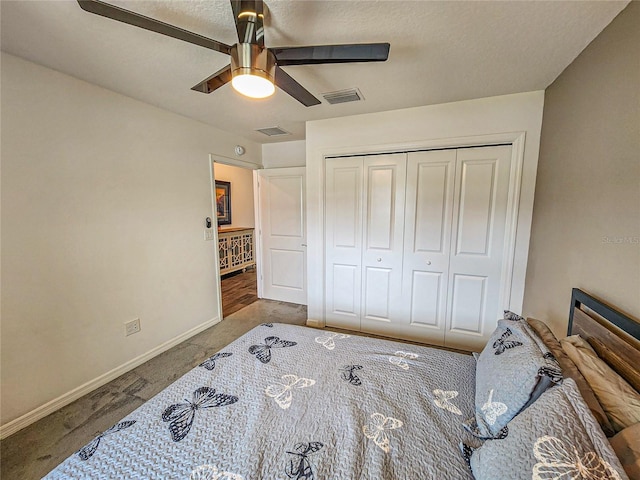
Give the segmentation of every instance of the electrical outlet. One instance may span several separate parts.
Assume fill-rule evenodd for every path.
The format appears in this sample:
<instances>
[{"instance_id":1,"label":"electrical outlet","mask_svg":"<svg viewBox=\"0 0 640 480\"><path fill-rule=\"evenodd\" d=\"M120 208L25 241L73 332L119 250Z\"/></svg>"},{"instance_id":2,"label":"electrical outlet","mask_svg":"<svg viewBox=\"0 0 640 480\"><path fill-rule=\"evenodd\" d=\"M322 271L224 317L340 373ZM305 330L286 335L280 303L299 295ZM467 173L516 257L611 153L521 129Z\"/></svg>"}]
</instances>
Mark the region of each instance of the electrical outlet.
<instances>
[{"instance_id":1,"label":"electrical outlet","mask_svg":"<svg viewBox=\"0 0 640 480\"><path fill-rule=\"evenodd\" d=\"M140 332L141 329L140 324L140 320L141 319L137 318L125 323L125 336L129 336L136 333Z\"/></svg>"},{"instance_id":2,"label":"electrical outlet","mask_svg":"<svg viewBox=\"0 0 640 480\"><path fill-rule=\"evenodd\" d=\"M204 237L205 241L210 241L214 239L214 230L211 228L204 230Z\"/></svg>"}]
</instances>

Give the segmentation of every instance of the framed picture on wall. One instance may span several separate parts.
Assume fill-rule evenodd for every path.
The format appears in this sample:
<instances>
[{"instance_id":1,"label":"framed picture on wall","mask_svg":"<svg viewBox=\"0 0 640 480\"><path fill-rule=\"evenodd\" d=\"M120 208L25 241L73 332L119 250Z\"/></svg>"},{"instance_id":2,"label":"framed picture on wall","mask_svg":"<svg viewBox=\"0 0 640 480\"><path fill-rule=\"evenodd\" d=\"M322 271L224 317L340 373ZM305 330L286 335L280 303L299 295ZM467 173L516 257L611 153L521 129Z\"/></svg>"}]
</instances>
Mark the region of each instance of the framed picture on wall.
<instances>
[{"instance_id":1,"label":"framed picture on wall","mask_svg":"<svg viewBox=\"0 0 640 480\"><path fill-rule=\"evenodd\" d=\"M231 216L231 182L215 180L215 188L216 208L218 225L229 225L232 223Z\"/></svg>"}]
</instances>

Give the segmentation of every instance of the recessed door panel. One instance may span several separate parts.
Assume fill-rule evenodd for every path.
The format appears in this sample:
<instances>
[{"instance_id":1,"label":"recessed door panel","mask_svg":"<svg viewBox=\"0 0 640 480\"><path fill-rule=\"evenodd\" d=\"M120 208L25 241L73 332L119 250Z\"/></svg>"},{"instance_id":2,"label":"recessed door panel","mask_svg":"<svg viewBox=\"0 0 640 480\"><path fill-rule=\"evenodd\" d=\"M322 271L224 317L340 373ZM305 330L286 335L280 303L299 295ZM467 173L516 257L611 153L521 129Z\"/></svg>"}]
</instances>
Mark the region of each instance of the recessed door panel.
<instances>
[{"instance_id":1,"label":"recessed door panel","mask_svg":"<svg viewBox=\"0 0 640 480\"><path fill-rule=\"evenodd\" d=\"M458 226L457 254L476 255L488 255L488 251L492 229L492 222L494 218L493 211L495 195L496 173L496 159L483 160L468 160L461 162L462 174L462 181L460 191Z\"/></svg>"},{"instance_id":2,"label":"recessed door panel","mask_svg":"<svg viewBox=\"0 0 640 480\"><path fill-rule=\"evenodd\" d=\"M396 186L394 182L395 170L395 166L376 166L368 169L368 188L367 197L368 201L367 216L367 248L384 249L390 249L392 245L392 238L394 233L393 224L394 216L395 192Z\"/></svg>"},{"instance_id":3,"label":"recessed door panel","mask_svg":"<svg viewBox=\"0 0 640 480\"><path fill-rule=\"evenodd\" d=\"M446 228L450 226L445 215L451 211L446 208L453 198L449 188L449 169L455 167L451 163L430 163L424 162L417 165L416 194L415 207L416 205L413 252L431 252L442 253L445 245Z\"/></svg>"},{"instance_id":4,"label":"recessed door panel","mask_svg":"<svg viewBox=\"0 0 640 480\"><path fill-rule=\"evenodd\" d=\"M269 225L271 236L291 237L304 238L303 203L304 192L303 187L303 177L299 175L283 176L271 178L271 184L268 190L268 197L269 207L271 214L271 221Z\"/></svg>"},{"instance_id":5,"label":"recessed door panel","mask_svg":"<svg viewBox=\"0 0 640 480\"><path fill-rule=\"evenodd\" d=\"M452 299L452 316L451 331L459 331L467 334L471 333L480 335L482 332L482 324L486 298L485 299L487 277L456 274L453 278Z\"/></svg>"},{"instance_id":6,"label":"recessed door panel","mask_svg":"<svg viewBox=\"0 0 640 480\"><path fill-rule=\"evenodd\" d=\"M332 241L334 246L350 248L355 248L360 238L360 203L361 168L346 167L344 168L337 168L333 170L333 179L331 191L327 192L333 210L328 217L333 224L333 236Z\"/></svg>"},{"instance_id":7,"label":"recessed door panel","mask_svg":"<svg viewBox=\"0 0 640 480\"><path fill-rule=\"evenodd\" d=\"M303 252L291 250L282 250L273 248L270 252L271 254L271 285L277 287L298 290L304 289L303 278L297 273L304 269L305 258Z\"/></svg>"},{"instance_id":8,"label":"recessed door panel","mask_svg":"<svg viewBox=\"0 0 640 480\"><path fill-rule=\"evenodd\" d=\"M412 276L411 293L411 306L410 317L411 325L426 326L436 328L443 328L442 322L443 318L440 311L441 295L444 293L442 287L442 274L433 272L414 271Z\"/></svg>"},{"instance_id":9,"label":"recessed door panel","mask_svg":"<svg viewBox=\"0 0 640 480\"><path fill-rule=\"evenodd\" d=\"M359 303L360 291L356 289L357 283L356 281L358 276L356 270L360 267L353 265L333 265L333 288L331 295L333 300L332 305L332 312L338 314L344 314L354 316L357 314L356 304Z\"/></svg>"},{"instance_id":10,"label":"recessed door panel","mask_svg":"<svg viewBox=\"0 0 640 480\"><path fill-rule=\"evenodd\" d=\"M370 320L377 320L390 321L390 301L392 270L388 268L365 267L364 280L365 285L364 304L364 316Z\"/></svg>"}]
</instances>

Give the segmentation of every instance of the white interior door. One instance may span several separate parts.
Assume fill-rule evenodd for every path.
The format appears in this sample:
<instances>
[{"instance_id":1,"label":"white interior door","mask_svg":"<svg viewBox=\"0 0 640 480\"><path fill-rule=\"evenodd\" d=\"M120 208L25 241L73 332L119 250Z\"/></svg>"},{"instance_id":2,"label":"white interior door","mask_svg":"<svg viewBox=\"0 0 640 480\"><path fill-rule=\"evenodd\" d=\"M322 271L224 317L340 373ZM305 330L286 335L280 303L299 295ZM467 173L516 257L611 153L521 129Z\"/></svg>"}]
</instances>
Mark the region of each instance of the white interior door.
<instances>
[{"instance_id":1,"label":"white interior door","mask_svg":"<svg viewBox=\"0 0 640 480\"><path fill-rule=\"evenodd\" d=\"M325 314L326 324L330 326L360 330L360 320L361 274L362 268L362 179L363 157L326 159L325 209L326 213L325 232L325 254L326 258L325 279L326 291Z\"/></svg>"},{"instance_id":2,"label":"white interior door","mask_svg":"<svg viewBox=\"0 0 640 480\"><path fill-rule=\"evenodd\" d=\"M398 331L398 324L402 318L402 273L406 172L406 154L396 154L368 156L363 159L363 193L362 268L361 331L389 335Z\"/></svg>"},{"instance_id":3,"label":"white interior door","mask_svg":"<svg viewBox=\"0 0 640 480\"><path fill-rule=\"evenodd\" d=\"M500 307L503 303L500 297L503 278L506 216L509 189L511 146L499 146L463 149L457 150L453 222L448 283L447 329L445 335L445 345L453 347L474 348L481 349L485 344L501 316Z\"/></svg>"},{"instance_id":4,"label":"white interior door","mask_svg":"<svg viewBox=\"0 0 640 480\"><path fill-rule=\"evenodd\" d=\"M260 222L258 233L261 249L262 264L261 280L263 298L301 304L307 304L306 279L306 227L305 204L305 167L265 169L258 171L259 218Z\"/></svg>"},{"instance_id":5,"label":"white interior door","mask_svg":"<svg viewBox=\"0 0 640 480\"><path fill-rule=\"evenodd\" d=\"M456 150L440 150L408 153L403 271L403 301L404 311L401 322L398 327L404 337L439 345L444 343L445 327L447 308L447 290L456 160Z\"/></svg>"}]
</instances>

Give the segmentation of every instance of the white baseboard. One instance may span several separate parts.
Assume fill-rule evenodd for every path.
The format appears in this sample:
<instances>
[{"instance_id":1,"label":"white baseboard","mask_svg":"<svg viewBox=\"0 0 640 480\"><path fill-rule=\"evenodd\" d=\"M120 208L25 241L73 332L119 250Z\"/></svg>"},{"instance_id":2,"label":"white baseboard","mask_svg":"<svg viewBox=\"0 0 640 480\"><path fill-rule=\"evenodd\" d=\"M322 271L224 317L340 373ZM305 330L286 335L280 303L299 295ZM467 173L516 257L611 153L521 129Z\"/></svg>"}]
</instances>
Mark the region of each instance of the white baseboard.
<instances>
[{"instance_id":1,"label":"white baseboard","mask_svg":"<svg viewBox=\"0 0 640 480\"><path fill-rule=\"evenodd\" d=\"M215 317L179 335L135 358L94 379L89 381L19 417L5 424L0 426L0 440L5 438L63 407L149 360L158 355L206 329L220 322L221 318Z\"/></svg>"},{"instance_id":2,"label":"white baseboard","mask_svg":"<svg viewBox=\"0 0 640 480\"><path fill-rule=\"evenodd\" d=\"M325 323L321 320L314 319L308 318L306 322L306 325L310 327L319 328L323 328L325 327Z\"/></svg>"}]
</instances>

